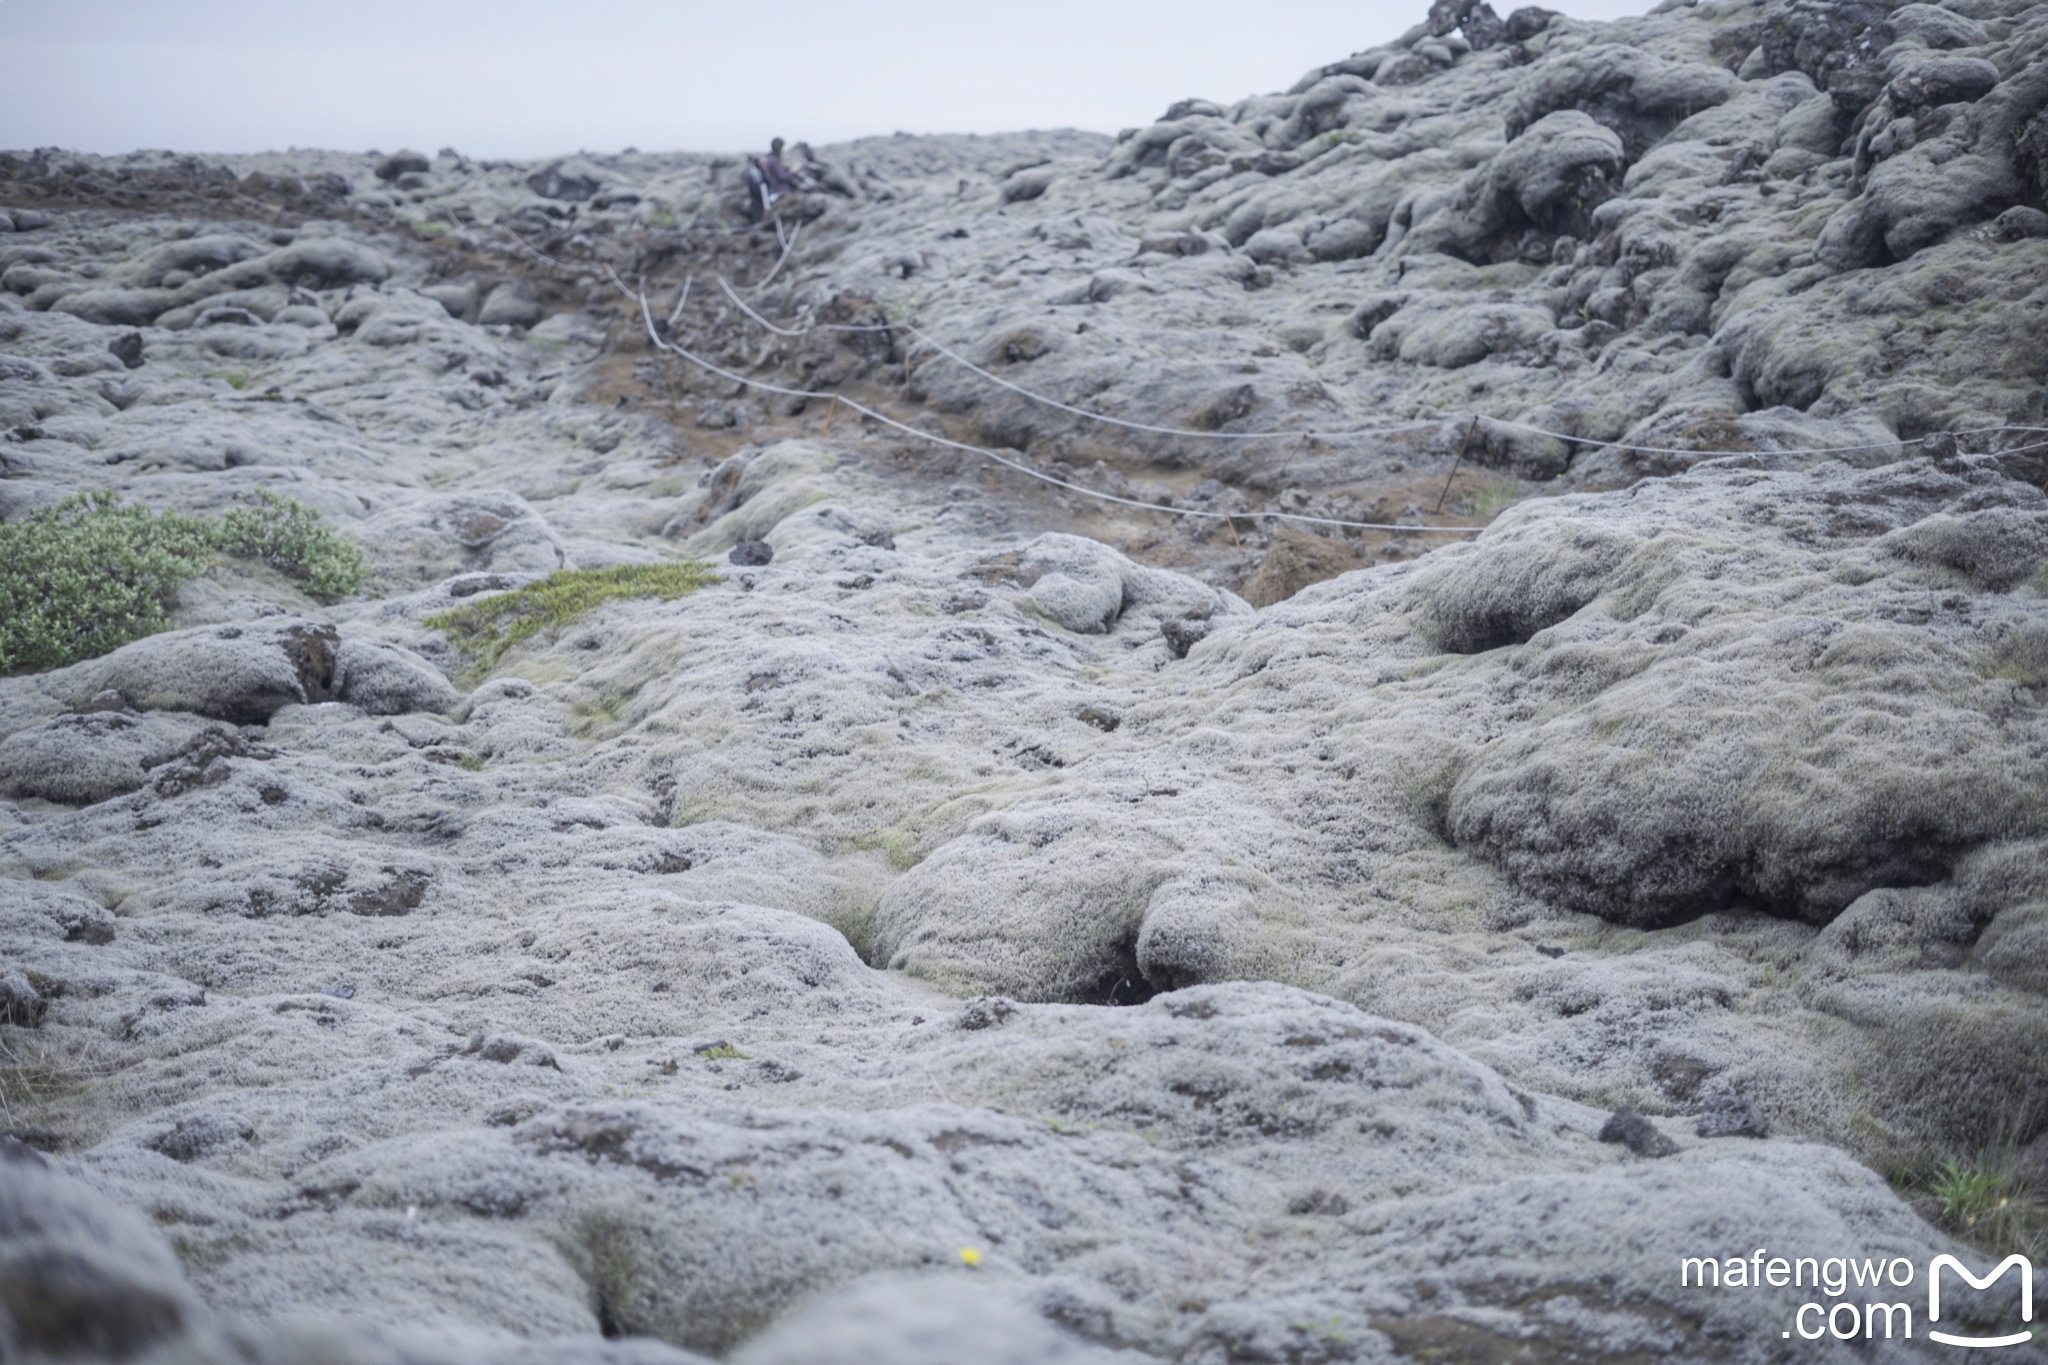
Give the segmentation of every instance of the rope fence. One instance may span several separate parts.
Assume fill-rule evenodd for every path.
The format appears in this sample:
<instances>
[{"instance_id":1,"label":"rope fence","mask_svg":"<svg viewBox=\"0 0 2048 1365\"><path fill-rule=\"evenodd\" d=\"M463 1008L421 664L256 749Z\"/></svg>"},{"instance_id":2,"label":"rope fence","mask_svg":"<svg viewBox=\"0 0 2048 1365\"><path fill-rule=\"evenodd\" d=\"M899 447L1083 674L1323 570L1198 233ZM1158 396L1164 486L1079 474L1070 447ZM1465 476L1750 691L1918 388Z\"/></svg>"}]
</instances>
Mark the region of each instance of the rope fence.
<instances>
[{"instance_id":1,"label":"rope fence","mask_svg":"<svg viewBox=\"0 0 2048 1365\"><path fill-rule=\"evenodd\" d=\"M1465 420L1466 414L1423 417L1398 425L1339 430L1293 428L1247 432L1226 432L1163 426L1132 421L1075 406L1033 391L968 360L913 324L903 323L899 328L957 365L1030 401L1096 422L1142 432L1197 439L1246 440L1300 438L1327 440L1394 434L1437 428L1448 422ZM1583 446L1655 454L1715 456L1755 453L1841 454L1900 448L1913 442L1907 439L1839 446L1801 447L1786 452L1721 451L1604 440L1559 432L1510 419L1481 418L1495 425ZM718 282L735 305L756 325L783 337L800 338L813 331L880 332L891 331L892 324L842 324L814 323L803 329L781 328L747 305L721 276ZM2009 425L1951 430L1937 434L1958 437L2007 433L2048 434L2048 428Z\"/></svg>"},{"instance_id":2,"label":"rope fence","mask_svg":"<svg viewBox=\"0 0 2048 1365\"><path fill-rule=\"evenodd\" d=\"M1159 505L1087 487L1034 468L994 450L962 442L914 427L840 394L794 388L740 375L661 337L645 294L628 288L608 266L605 272L622 295L636 302L650 343L663 353L672 354L717 377L757 391L810 400L829 401L915 439L949 449L982 457L1037 481L1096 500L1151 512L1232 524L1236 519L1267 520L1350 529L1413 533L1475 534L1486 528L1477 526L1431 526L1424 524L1374 523L1273 511L1227 512Z\"/></svg>"},{"instance_id":3,"label":"rope fence","mask_svg":"<svg viewBox=\"0 0 2048 1365\"><path fill-rule=\"evenodd\" d=\"M1901 437L1890 441L1766 452L1666 447L1577 436L1511 420L1464 414L1417 419L1403 424L1343 430L1290 428L1250 432L1220 432L1137 422L1075 406L1023 387L965 358L913 324L812 324L803 328L780 327L750 306L722 275L714 277L727 298L755 325L777 336L798 340L816 331L870 333L901 330L954 364L1032 402L1097 423L1150 434L1208 440L1332 440L1411 433L1470 418L1467 444L1480 421L1589 448L1704 458L1759 453L1840 454L1900 450L1914 442ZM1484 527L1366 522L1274 511L1226 512L1155 504L1087 487L1034 468L991 449L958 441L906 424L843 395L777 385L729 370L661 337L644 293L628 288L609 265L603 271L623 296L637 303L651 345L717 377L755 391L842 405L877 423L924 442L984 458L1040 482L1096 500L1152 512L1231 524L1237 519L1265 520L1348 529L1414 533L1473 534ZM2048 428L2010 425L1931 433L1952 438L2018 433L2048 435ZM537 259L560 270L585 273L537 250L508 227L502 229ZM691 278L687 278L667 323L672 332L689 297ZM2006 455L2048 449L2048 440L2008 449ZM769 279L785 265L795 244L793 235Z\"/></svg>"}]
</instances>

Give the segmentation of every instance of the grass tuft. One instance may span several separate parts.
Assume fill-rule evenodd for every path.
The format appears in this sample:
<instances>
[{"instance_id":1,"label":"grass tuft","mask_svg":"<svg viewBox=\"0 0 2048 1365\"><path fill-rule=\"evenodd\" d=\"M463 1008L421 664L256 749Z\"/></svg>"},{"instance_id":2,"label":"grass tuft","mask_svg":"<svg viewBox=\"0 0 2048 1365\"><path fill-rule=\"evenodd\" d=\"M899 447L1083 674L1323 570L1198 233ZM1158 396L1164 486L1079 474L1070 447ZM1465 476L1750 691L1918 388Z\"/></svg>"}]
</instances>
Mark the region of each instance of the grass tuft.
<instances>
[{"instance_id":1,"label":"grass tuft","mask_svg":"<svg viewBox=\"0 0 2048 1365\"><path fill-rule=\"evenodd\" d=\"M1940 1223L1960 1237L1991 1249L2038 1256L2048 1238L2048 1204L2019 1166L2014 1152L1993 1152L1969 1160L1947 1159L1940 1163L1929 1182L1928 1194L1938 1207Z\"/></svg>"},{"instance_id":2,"label":"grass tuft","mask_svg":"<svg viewBox=\"0 0 2048 1365\"><path fill-rule=\"evenodd\" d=\"M427 618L425 624L440 631L469 656L472 674L488 674L510 651L541 633L557 631L607 602L626 599L675 600L722 580L707 564L687 561L672 564L620 566L593 570L560 570L535 583Z\"/></svg>"},{"instance_id":3,"label":"grass tuft","mask_svg":"<svg viewBox=\"0 0 2048 1365\"><path fill-rule=\"evenodd\" d=\"M99 655L167 627L180 584L204 572L221 553L269 563L317 596L344 596L359 590L368 575L368 565L356 545L320 523L319 513L294 500L259 491L252 502L219 519L153 511L100 489L0 523L0 673L54 668Z\"/></svg>"},{"instance_id":4,"label":"grass tuft","mask_svg":"<svg viewBox=\"0 0 2048 1365\"><path fill-rule=\"evenodd\" d=\"M41 1035L46 1031L0 1025L0 1132L39 1150L54 1151L91 1144L98 1126L92 1121L91 1097L98 1095L112 1070L102 1057L89 1049L57 1043Z\"/></svg>"},{"instance_id":5,"label":"grass tuft","mask_svg":"<svg viewBox=\"0 0 2048 1365\"><path fill-rule=\"evenodd\" d=\"M1914 1160L1897 1159L1880 1163L1894 1189L1931 1221L1953 1235L1985 1251L2002 1256L2017 1252L2036 1259L2048 1250L2048 1193L2028 1173L2016 1145L2009 1142L1970 1155Z\"/></svg>"},{"instance_id":6,"label":"grass tuft","mask_svg":"<svg viewBox=\"0 0 2048 1365\"><path fill-rule=\"evenodd\" d=\"M1465 495L1455 506L1467 518L1487 520L1520 500L1519 488L1513 479L1498 479L1485 481Z\"/></svg>"}]
</instances>

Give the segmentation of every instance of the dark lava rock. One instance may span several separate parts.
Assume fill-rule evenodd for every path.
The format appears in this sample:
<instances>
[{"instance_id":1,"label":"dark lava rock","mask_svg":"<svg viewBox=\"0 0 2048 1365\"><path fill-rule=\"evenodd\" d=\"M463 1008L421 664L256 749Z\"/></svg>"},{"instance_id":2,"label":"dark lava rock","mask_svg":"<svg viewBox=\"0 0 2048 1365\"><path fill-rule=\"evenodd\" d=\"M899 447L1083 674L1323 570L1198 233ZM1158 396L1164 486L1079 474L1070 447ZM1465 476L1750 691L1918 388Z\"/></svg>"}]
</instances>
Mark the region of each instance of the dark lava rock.
<instances>
[{"instance_id":1,"label":"dark lava rock","mask_svg":"<svg viewBox=\"0 0 2048 1365\"><path fill-rule=\"evenodd\" d=\"M1192 646L1208 636L1212 628L1211 609L1202 605L1163 623L1161 629L1169 649L1175 658L1185 658Z\"/></svg>"},{"instance_id":2,"label":"dark lava rock","mask_svg":"<svg viewBox=\"0 0 2048 1365\"><path fill-rule=\"evenodd\" d=\"M729 562L737 566L748 567L766 566L774 558L774 550L766 541L742 540L734 545L728 556Z\"/></svg>"},{"instance_id":3,"label":"dark lava rock","mask_svg":"<svg viewBox=\"0 0 2048 1365\"><path fill-rule=\"evenodd\" d=\"M1528 6L1514 10L1505 21L1507 39L1514 42L1522 42L1546 30L1553 21L1561 17L1559 12L1537 6Z\"/></svg>"},{"instance_id":4,"label":"dark lava rock","mask_svg":"<svg viewBox=\"0 0 2048 1365\"><path fill-rule=\"evenodd\" d=\"M568 201L588 200L598 192L599 185L596 179L586 176L564 173L561 163L557 162L529 176L526 183L534 193L544 198Z\"/></svg>"},{"instance_id":5,"label":"dark lava rock","mask_svg":"<svg viewBox=\"0 0 2048 1365\"><path fill-rule=\"evenodd\" d=\"M1620 1143L1639 1156L1658 1158L1676 1153L1679 1149L1676 1143L1662 1133L1647 1119L1628 1106L1621 1106L1611 1115L1597 1135L1601 1142Z\"/></svg>"},{"instance_id":6,"label":"dark lava rock","mask_svg":"<svg viewBox=\"0 0 2048 1365\"><path fill-rule=\"evenodd\" d=\"M143 338L140 333L131 331L110 342L107 349L128 369L132 370L140 367L145 362Z\"/></svg>"},{"instance_id":7,"label":"dark lava rock","mask_svg":"<svg viewBox=\"0 0 2048 1365\"><path fill-rule=\"evenodd\" d=\"M431 166L429 159L422 153L411 150L399 150L383 158L375 169L376 178L388 184L407 174L428 172Z\"/></svg>"}]
</instances>

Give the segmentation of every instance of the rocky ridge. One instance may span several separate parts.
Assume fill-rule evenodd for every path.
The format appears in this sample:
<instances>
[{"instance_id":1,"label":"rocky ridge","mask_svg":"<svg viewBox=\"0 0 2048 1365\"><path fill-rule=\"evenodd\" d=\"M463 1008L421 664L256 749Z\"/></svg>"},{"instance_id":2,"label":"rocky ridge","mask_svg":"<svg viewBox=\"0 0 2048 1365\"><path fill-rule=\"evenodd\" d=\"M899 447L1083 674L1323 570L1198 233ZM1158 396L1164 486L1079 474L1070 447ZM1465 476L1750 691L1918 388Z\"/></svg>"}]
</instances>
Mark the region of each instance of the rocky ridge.
<instances>
[{"instance_id":1,"label":"rocky ridge","mask_svg":"<svg viewBox=\"0 0 2048 1365\"><path fill-rule=\"evenodd\" d=\"M57 671L0 679L0 1033L10 1144L0 1154L0 1346L29 1358L512 1360L1255 1360L1780 1358L1795 1298L1679 1287L1683 1255L1930 1256L1956 1246L1869 1170L1999 1149L2040 1167L2048 888L2041 692L2048 683L2048 499L2042 484L2048 7L1790 3L1680 6L1611 26L1444 3L1416 33L1229 108L1192 99L1123 138L873 139L811 155L815 190L739 232L732 160L632 153L517 165L420 154L0 159L0 517L93 489L200 513L264 488L314 505L372 558L374 591L334 603L237 564L187 585L173 630ZM756 545L689 597L612 603L480 673L429 619L573 569L726 557ZM1424 526L1485 520L1485 533L1427 554ZM919 435L993 448L1059 489Z\"/></svg>"}]
</instances>

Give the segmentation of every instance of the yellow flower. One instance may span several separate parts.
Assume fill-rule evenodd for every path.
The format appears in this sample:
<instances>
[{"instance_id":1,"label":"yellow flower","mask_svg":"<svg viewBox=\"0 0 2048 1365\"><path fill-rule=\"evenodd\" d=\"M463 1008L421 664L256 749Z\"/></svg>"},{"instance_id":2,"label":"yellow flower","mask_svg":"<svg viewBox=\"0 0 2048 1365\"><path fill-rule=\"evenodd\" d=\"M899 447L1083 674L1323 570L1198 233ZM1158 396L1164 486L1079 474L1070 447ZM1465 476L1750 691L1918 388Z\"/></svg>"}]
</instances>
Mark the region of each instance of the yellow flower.
<instances>
[{"instance_id":1,"label":"yellow flower","mask_svg":"<svg viewBox=\"0 0 2048 1365\"><path fill-rule=\"evenodd\" d=\"M970 1247L961 1249L959 1253L961 1261L969 1268L979 1266L983 1255L977 1248Z\"/></svg>"}]
</instances>

